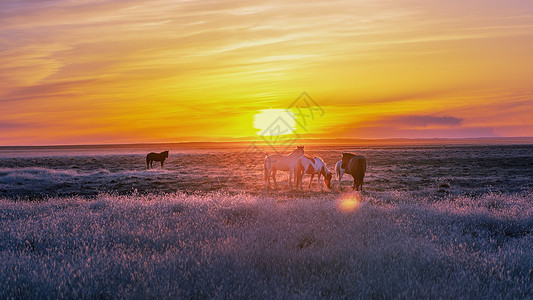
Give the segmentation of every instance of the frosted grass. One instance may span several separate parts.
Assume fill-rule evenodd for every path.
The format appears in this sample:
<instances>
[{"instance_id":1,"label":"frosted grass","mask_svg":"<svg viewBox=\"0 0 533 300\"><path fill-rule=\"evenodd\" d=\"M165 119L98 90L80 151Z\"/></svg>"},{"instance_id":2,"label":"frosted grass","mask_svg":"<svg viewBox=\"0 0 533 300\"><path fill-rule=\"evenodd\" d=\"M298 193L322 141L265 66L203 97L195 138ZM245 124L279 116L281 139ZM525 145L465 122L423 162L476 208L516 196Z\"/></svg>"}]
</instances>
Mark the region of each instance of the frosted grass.
<instances>
[{"instance_id":1,"label":"frosted grass","mask_svg":"<svg viewBox=\"0 0 533 300\"><path fill-rule=\"evenodd\" d=\"M93 198L75 197L57 197L38 202L0 200L0 298L343 298L525 298L533 296L533 209L531 193L509 194L488 193L477 197L459 196L446 198L437 202L417 198L406 192L395 192L365 195L324 193L307 196L286 197L274 194L257 195L211 192L194 194L120 195L101 194ZM353 200L352 212L343 210L342 200Z\"/></svg>"}]
</instances>

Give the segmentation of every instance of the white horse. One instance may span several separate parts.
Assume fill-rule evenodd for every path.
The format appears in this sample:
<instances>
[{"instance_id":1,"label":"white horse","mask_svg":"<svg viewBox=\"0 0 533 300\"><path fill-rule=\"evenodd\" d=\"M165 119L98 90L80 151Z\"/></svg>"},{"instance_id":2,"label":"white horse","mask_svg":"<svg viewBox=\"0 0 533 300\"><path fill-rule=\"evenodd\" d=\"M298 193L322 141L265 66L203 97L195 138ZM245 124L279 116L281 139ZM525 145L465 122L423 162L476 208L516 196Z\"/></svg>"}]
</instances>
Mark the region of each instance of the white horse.
<instances>
[{"instance_id":1,"label":"white horse","mask_svg":"<svg viewBox=\"0 0 533 300\"><path fill-rule=\"evenodd\" d=\"M304 152L304 146L298 146L291 154L286 156L284 155L274 154L266 157L264 164L264 174L265 180L267 187L270 187L270 177L272 177L274 182L274 186L277 186L276 178L276 174L277 170L286 171L290 171L289 180L289 186L292 186L291 180L295 170L297 161L299 157L303 156Z\"/></svg>"},{"instance_id":2,"label":"white horse","mask_svg":"<svg viewBox=\"0 0 533 300\"><path fill-rule=\"evenodd\" d=\"M304 174L310 174L311 176L308 188L311 188L312 182L315 174L318 174L317 181L319 182L321 190L323 190L323 185L321 180L320 182L320 175L324 176L324 182L329 190L331 186L332 173L328 169L326 165L323 160L317 157L313 158L303 156L297 159L296 178L296 186L299 186L303 191L302 185L302 181Z\"/></svg>"},{"instance_id":3,"label":"white horse","mask_svg":"<svg viewBox=\"0 0 533 300\"><path fill-rule=\"evenodd\" d=\"M336 176L338 180L338 187L340 191L341 189L341 182L342 178L345 173L345 169L343 168L342 167L342 160L341 160L337 162L335 166L335 170Z\"/></svg>"}]
</instances>

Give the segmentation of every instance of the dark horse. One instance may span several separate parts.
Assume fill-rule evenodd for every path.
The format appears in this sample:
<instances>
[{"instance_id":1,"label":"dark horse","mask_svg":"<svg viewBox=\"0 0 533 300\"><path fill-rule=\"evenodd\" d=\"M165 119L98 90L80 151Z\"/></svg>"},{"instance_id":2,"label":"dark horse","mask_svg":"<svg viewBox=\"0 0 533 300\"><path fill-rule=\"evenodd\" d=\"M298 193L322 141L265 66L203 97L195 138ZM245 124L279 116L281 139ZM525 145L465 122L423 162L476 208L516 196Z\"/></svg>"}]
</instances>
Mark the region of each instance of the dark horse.
<instances>
[{"instance_id":1,"label":"dark horse","mask_svg":"<svg viewBox=\"0 0 533 300\"><path fill-rule=\"evenodd\" d=\"M363 181L366 170L366 158L363 156L350 153L342 153L342 163L341 167L344 169L346 174L351 174L354 179L353 189L357 191L362 189Z\"/></svg>"},{"instance_id":2,"label":"dark horse","mask_svg":"<svg viewBox=\"0 0 533 300\"><path fill-rule=\"evenodd\" d=\"M167 151L166 151L159 153L149 153L146 157L147 170L154 167L152 165L153 161L160 161L161 163L161 168L163 168L163 165L166 158L167 160L169 153L168 149Z\"/></svg>"}]
</instances>

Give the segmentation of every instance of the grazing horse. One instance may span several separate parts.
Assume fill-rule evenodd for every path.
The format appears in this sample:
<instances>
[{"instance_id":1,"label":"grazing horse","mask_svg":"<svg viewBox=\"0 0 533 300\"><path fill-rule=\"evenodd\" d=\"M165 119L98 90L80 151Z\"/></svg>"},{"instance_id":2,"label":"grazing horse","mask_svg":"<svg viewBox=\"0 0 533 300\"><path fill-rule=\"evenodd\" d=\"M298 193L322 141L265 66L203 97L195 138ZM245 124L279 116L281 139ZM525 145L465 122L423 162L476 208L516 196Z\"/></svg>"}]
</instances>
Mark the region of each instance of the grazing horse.
<instances>
[{"instance_id":1,"label":"grazing horse","mask_svg":"<svg viewBox=\"0 0 533 300\"><path fill-rule=\"evenodd\" d=\"M311 188L312 183L314 175L318 173L317 181L319 182L321 190L323 190L323 185L320 179L320 175L324 176L324 182L329 190L330 189L332 174L328 169L326 165L323 160L317 157L313 158L302 156L297 160L296 175L296 186L303 190L302 185L302 181L304 174L311 174L309 185L308 187Z\"/></svg>"},{"instance_id":2,"label":"grazing horse","mask_svg":"<svg viewBox=\"0 0 533 300\"><path fill-rule=\"evenodd\" d=\"M354 179L353 189L357 191L362 189L363 181L366 170L366 158L363 156L350 153L342 153L342 161L341 166L347 174L351 174Z\"/></svg>"},{"instance_id":3,"label":"grazing horse","mask_svg":"<svg viewBox=\"0 0 533 300\"><path fill-rule=\"evenodd\" d=\"M295 170L297 161L299 157L303 156L304 152L304 146L298 146L291 154L286 156L284 155L274 154L266 157L264 164L264 177L267 187L270 187L270 177L272 177L274 182L274 186L277 186L276 178L276 174L277 170L286 171L290 171L289 180L289 186L292 186L291 180Z\"/></svg>"},{"instance_id":4,"label":"grazing horse","mask_svg":"<svg viewBox=\"0 0 533 300\"><path fill-rule=\"evenodd\" d=\"M153 161L160 161L161 163L161 168L163 168L163 165L166 158L167 160L169 153L168 149L167 151L166 151L159 153L153 153L155 152L149 153L146 157L147 170L154 167L152 165Z\"/></svg>"},{"instance_id":5,"label":"grazing horse","mask_svg":"<svg viewBox=\"0 0 533 300\"><path fill-rule=\"evenodd\" d=\"M342 178L345 173L345 169L343 168L342 167L342 160L341 160L337 162L335 166L335 173L338 180L338 189L341 190L341 182Z\"/></svg>"}]
</instances>

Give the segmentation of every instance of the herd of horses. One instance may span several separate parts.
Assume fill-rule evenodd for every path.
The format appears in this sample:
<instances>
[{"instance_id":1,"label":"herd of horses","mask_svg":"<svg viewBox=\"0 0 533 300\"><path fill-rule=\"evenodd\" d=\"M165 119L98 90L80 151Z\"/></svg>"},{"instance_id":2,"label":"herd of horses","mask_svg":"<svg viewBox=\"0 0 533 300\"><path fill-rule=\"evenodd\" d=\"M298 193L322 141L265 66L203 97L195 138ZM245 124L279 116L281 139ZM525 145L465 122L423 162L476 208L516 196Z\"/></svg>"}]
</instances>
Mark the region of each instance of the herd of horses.
<instances>
[{"instance_id":1,"label":"herd of horses","mask_svg":"<svg viewBox=\"0 0 533 300\"><path fill-rule=\"evenodd\" d=\"M321 158L317 157L312 158L304 155L304 146L298 146L291 154L287 155L274 154L266 157L264 165L264 174L266 187L270 187L270 178L272 178L276 187L276 173L278 170L283 171L289 171L288 185L292 187L292 181L294 176L295 186L302 189L302 179L305 174L311 175L308 187L311 188L314 176L318 175L317 180L322 190L324 185L320 179L323 175L323 183L330 189L333 176L324 162ZM353 189L357 191L362 190L363 181L366 170L366 157L346 152L342 154L342 159L335 164L335 172L338 182L338 187L341 191L341 181L344 174L351 174L354 180Z\"/></svg>"},{"instance_id":2,"label":"herd of horses","mask_svg":"<svg viewBox=\"0 0 533 300\"><path fill-rule=\"evenodd\" d=\"M319 175L316 177L322 191L324 185L320 179L323 175L323 183L330 189L333 176L324 162L321 158L317 157L312 158L304 155L304 146L298 146L291 154L287 155L274 154L266 157L264 163L264 177L266 186L270 188L270 179L272 178L275 186L277 186L276 177L277 171L289 171L289 186L292 186L292 182L294 177L295 186L302 189L302 179L305 174L311 175L308 187L311 188L314 176ZM366 170L366 157L346 152L342 154L342 159L335 164L335 172L339 190L341 190L341 181L344 174L351 174L354 180L353 189L357 191L362 190L363 181ZM161 168L163 168L164 162L168 157L170 151L165 151L160 153L149 153L146 158L147 169L153 168L153 162L157 161L161 163Z\"/></svg>"}]
</instances>

